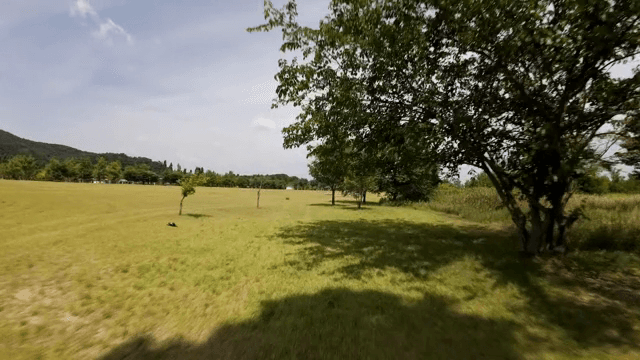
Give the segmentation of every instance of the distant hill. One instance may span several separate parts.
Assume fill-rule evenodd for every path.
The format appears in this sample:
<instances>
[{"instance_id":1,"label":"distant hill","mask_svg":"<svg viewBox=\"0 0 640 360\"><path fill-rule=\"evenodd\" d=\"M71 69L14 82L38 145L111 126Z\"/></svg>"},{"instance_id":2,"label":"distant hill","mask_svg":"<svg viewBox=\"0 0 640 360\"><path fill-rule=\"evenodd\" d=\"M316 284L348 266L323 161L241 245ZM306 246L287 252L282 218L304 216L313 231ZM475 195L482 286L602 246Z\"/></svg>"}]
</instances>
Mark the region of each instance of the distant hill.
<instances>
[{"instance_id":1,"label":"distant hill","mask_svg":"<svg viewBox=\"0 0 640 360\"><path fill-rule=\"evenodd\" d=\"M105 157L109 162L119 160L123 166L142 164L148 164L154 172L160 174L166 169L162 162L143 157L130 157L125 154L105 153L100 154L80 150L67 146L63 145L43 143L21 138L3 130L0 130L0 161L19 154L30 155L37 159L39 163L44 164L54 157L63 160L67 158L78 158L89 157L95 163L99 157Z\"/></svg>"}]
</instances>

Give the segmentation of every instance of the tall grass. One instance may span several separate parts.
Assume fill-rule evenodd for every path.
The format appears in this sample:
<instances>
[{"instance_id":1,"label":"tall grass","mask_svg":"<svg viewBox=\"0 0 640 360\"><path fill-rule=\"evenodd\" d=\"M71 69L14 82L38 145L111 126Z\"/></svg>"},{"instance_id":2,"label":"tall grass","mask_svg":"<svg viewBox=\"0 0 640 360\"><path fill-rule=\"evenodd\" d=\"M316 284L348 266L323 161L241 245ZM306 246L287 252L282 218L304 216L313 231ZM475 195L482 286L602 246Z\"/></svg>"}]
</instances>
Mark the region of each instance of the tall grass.
<instances>
[{"instance_id":1,"label":"tall grass","mask_svg":"<svg viewBox=\"0 0 640 360\"><path fill-rule=\"evenodd\" d=\"M431 201L425 204L429 209L459 216L466 219L482 223L503 222L510 223L510 216L508 210L502 206L501 200L493 188L480 187L470 188L460 188L446 184L439 187Z\"/></svg>"},{"instance_id":2,"label":"tall grass","mask_svg":"<svg viewBox=\"0 0 640 360\"><path fill-rule=\"evenodd\" d=\"M577 222L570 231L568 236L570 244L575 248L586 250L600 249L605 250L640 251L640 195L609 194L605 195L593 195L577 194L569 201L568 210L578 207L583 205L586 217ZM477 187L473 188L459 188L445 184L439 188L431 201L425 204L427 208L438 211L456 215L469 220L484 223L500 223L506 226L512 225L510 215L507 209L501 206L501 202L494 188ZM520 206L526 210L526 205L523 201Z\"/></svg>"}]
</instances>

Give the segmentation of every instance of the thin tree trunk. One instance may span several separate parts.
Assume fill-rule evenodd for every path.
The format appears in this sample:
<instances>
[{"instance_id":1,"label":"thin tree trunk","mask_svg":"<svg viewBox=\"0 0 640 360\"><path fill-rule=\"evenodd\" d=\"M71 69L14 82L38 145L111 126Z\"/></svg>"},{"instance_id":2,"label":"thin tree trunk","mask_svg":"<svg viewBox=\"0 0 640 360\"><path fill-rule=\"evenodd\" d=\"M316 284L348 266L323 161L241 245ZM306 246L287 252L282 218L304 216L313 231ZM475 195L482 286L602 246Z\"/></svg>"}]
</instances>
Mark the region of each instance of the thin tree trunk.
<instances>
[{"instance_id":1,"label":"thin tree trunk","mask_svg":"<svg viewBox=\"0 0 640 360\"><path fill-rule=\"evenodd\" d=\"M257 195L257 207L259 210L260 195L261 189L261 185L263 184L261 184L258 190Z\"/></svg>"},{"instance_id":2,"label":"thin tree trunk","mask_svg":"<svg viewBox=\"0 0 640 360\"><path fill-rule=\"evenodd\" d=\"M366 193L368 192L364 191L363 193L362 200L363 198L362 203L365 204L366 204Z\"/></svg>"},{"instance_id":3,"label":"thin tree trunk","mask_svg":"<svg viewBox=\"0 0 640 360\"><path fill-rule=\"evenodd\" d=\"M335 205L335 191L336 191L335 187L333 187L331 188L332 192L332 196L331 203L333 205Z\"/></svg>"},{"instance_id":4,"label":"thin tree trunk","mask_svg":"<svg viewBox=\"0 0 640 360\"><path fill-rule=\"evenodd\" d=\"M184 195L180 203L180 205L179 215L183 214L182 213L183 204L183 200L185 199Z\"/></svg>"}]
</instances>

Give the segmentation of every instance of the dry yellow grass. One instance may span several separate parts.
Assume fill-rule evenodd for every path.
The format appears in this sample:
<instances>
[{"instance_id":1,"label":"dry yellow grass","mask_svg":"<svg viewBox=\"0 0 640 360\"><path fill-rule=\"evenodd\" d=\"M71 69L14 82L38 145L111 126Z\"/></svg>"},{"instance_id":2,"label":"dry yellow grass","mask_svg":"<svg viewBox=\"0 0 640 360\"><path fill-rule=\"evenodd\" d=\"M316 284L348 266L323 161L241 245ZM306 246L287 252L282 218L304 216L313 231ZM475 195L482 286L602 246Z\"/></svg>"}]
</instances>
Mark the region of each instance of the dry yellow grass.
<instances>
[{"instance_id":1,"label":"dry yellow grass","mask_svg":"<svg viewBox=\"0 0 640 360\"><path fill-rule=\"evenodd\" d=\"M259 210L255 208L256 195L254 190L201 188L185 201L183 217L177 216L180 195L177 187L0 181L0 359L207 359L211 358L400 359L611 359L638 359L640 288L636 258L619 254L585 255L523 263L517 259L510 234L498 227L458 219L421 208L369 206L358 212L350 199L341 198L337 207L328 206L329 197L322 192L262 190ZM175 221L177 229L165 225Z\"/></svg>"}]
</instances>

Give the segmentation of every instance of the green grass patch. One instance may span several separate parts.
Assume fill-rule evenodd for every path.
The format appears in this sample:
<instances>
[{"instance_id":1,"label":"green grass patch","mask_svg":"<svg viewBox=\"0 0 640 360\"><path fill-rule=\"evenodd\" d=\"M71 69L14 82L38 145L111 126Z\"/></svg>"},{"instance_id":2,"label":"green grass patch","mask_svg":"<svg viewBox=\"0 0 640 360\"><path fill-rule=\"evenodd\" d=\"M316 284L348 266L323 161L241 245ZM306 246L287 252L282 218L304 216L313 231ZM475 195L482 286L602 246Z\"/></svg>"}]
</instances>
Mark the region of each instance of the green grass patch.
<instances>
[{"instance_id":1,"label":"green grass patch","mask_svg":"<svg viewBox=\"0 0 640 360\"><path fill-rule=\"evenodd\" d=\"M337 206L327 206L331 196L323 192L261 190L261 209L255 209L256 190L201 188L184 202L184 213L204 216L177 216L180 189L173 187L0 181L0 198L9 205L3 208L0 265L0 359L289 359L637 359L640 355L640 259L629 253L584 251L561 258L518 260L515 240L502 223L470 221L424 208L372 206L357 212L355 203L341 197Z\"/></svg>"}]
</instances>

